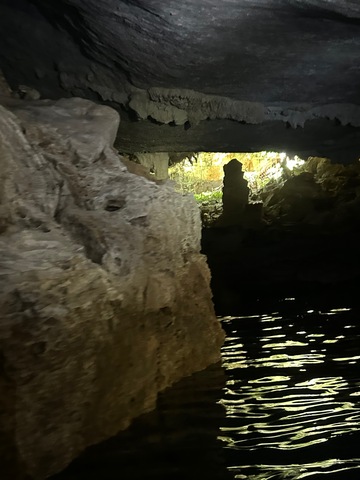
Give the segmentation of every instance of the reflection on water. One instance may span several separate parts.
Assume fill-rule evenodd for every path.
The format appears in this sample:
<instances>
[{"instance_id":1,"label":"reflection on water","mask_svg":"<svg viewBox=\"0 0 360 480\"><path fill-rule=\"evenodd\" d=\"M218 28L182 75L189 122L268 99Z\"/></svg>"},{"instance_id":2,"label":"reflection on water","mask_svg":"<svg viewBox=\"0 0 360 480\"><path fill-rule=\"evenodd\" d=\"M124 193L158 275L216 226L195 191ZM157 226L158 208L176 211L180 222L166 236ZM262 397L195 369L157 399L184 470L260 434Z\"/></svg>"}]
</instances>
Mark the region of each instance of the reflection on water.
<instances>
[{"instance_id":1,"label":"reflection on water","mask_svg":"<svg viewBox=\"0 0 360 480\"><path fill-rule=\"evenodd\" d=\"M263 480L312 478L341 479L358 478L360 465L360 407L359 342L360 330L355 311L348 308L335 308L328 311L318 311L311 309L288 318L277 313L247 317L226 317L221 319L228 334L223 350L223 363L229 375L224 396L220 402L226 410L226 420L219 437L228 451L228 467L237 479Z\"/></svg>"},{"instance_id":2,"label":"reflection on water","mask_svg":"<svg viewBox=\"0 0 360 480\"><path fill-rule=\"evenodd\" d=\"M288 299L286 309L291 305L292 314L269 310L270 314L223 318L222 322L227 332L227 338L223 350L223 369L219 364L185 379L159 395L158 409L137 419L128 430L101 444L91 448L65 471L55 476L53 480L227 480L241 479L254 480L298 480L309 477L313 480L358 480L360 473L360 376L359 372L360 352L359 344L360 326L357 311L346 308L335 308L319 311L315 308L299 308L294 299Z\"/></svg>"},{"instance_id":3,"label":"reflection on water","mask_svg":"<svg viewBox=\"0 0 360 480\"><path fill-rule=\"evenodd\" d=\"M159 395L157 409L136 419L130 428L105 442L90 448L63 472L53 477L52 480L224 480L233 480L234 476L227 470L223 456L224 450L221 443L217 438L220 426L225 420L225 410L218 402L226 382L224 371L218 363L179 382Z\"/></svg>"}]
</instances>

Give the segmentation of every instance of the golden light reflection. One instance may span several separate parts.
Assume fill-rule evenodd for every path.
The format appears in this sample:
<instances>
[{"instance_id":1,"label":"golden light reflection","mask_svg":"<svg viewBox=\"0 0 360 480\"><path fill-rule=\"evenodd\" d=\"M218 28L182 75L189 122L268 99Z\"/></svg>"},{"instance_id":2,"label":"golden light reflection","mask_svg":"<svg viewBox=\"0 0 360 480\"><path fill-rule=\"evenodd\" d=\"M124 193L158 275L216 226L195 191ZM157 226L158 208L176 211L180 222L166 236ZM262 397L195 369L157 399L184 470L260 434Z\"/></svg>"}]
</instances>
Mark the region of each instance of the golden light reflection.
<instances>
[{"instance_id":1,"label":"golden light reflection","mask_svg":"<svg viewBox=\"0 0 360 480\"><path fill-rule=\"evenodd\" d=\"M271 340L272 339L281 338L285 338L286 336L286 334L280 334L276 335L273 335L266 337L260 339L260 342L266 342Z\"/></svg>"},{"instance_id":2,"label":"golden light reflection","mask_svg":"<svg viewBox=\"0 0 360 480\"><path fill-rule=\"evenodd\" d=\"M359 328L344 319L350 309L341 308L317 313L323 317L314 321L304 320L300 328L293 328L298 320L262 315L256 318L256 338L250 330L243 330L238 322L238 338L234 330L228 344L223 348L223 364L229 375L224 397L219 403L225 408L227 418L232 421L222 428L219 438L227 449L245 451L249 454L267 449L282 452L314 452L323 445L340 437L346 439L349 434L360 440L360 381L357 367L360 357L358 349L360 333ZM252 480L277 480L283 478L294 480L317 475L351 471L360 468L360 457L348 459L324 459L316 463L269 465L239 465L231 467L237 478ZM331 329L324 328L321 334L317 330L331 320ZM347 377L351 369L357 380ZM264 322L273 322L272 327L265 327ZM348 327L349 334L345 337L342 332ZM246 368L246 373L235 373L240 369ZM276 353L280 348L284 351ZM302 342L298 340L300 334Z\"/></svg>"},{"instance_id":3,"label":"golden light reflection","mask_svg":"<svg viewBox=\"0 0 360 480\"><path fill-rule=\"evenodd\" d=\"M268 327L263 329L263 331L267 331L278 330L282 329L282 326L278 326L274 327Z\"/></svg>"},{"instance_id":4,"label":"golden light reflection","mask_svg":"<svg viewBox=\"0 0 360 480\"><path fill-rule=\"evenodd\" d=\"M308 463L280 465L269 465L265 464L257 465L243 465L230 467L228 471L236 473L235 479L248 480L272 480L279 479L300 480L311 476L322 475L333 475L337 473L353 471L360 468L360 458L356 458L349 460L343 460L336 458L333 458L322 461ZM346 473L343 478L346 480Z\"/></svg>"},{"instance_id":5,"label":"golden light reflection","mask_svg":"<svg viewBox=\"0 0 360 480\"><path fill-rule=\"evenodd\" d=\"M278 343L270 343L262 345L262 348L278 348L297 347L301 346L300 347L308 345L307 343L296 341L287 340L286 342Z\"/></svg>"},{"instance_id":6,"label":"golden light reflection","mask_svg":"<svg viewBox=\"0 0 360 480\"><path fill-rule=\"evenodd\" d=\"M351 356L353 357L348 357L334 358L333 361L342 362L347 362L351 361L360 360L360 356Z\"/></svg>"}]
</instances>

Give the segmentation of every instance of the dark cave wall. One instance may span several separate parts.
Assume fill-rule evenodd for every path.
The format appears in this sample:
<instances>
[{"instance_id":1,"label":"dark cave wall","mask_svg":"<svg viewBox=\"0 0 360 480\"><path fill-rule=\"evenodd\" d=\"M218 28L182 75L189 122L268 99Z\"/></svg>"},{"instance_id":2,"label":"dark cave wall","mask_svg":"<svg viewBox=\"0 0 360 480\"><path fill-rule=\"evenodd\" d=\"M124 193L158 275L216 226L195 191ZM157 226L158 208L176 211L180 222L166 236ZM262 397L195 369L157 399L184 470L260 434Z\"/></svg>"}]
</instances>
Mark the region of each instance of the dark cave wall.
<instances>
[{"instance_id":1,"label":"dark cave wall","mask_svg":"<svg viewBox=\"0 0 360 480\"><path fill-rule=\"evenodd\" d=\"M30 11L26 5L34 5L58 31L65 31L80 48L85 56L99 62L99 67L116 68L118 73L122 70L133 85L143 89L153 86L168 88L186 88L205 93L227 96L240 100L267 102L332 103L346 102L356 103L360 96L355 84L359 76L356 48L359 44L359 6L350 1L336 2L321 0L271 0L234 2L230 0L170 1L164 2L159 0L133 1L105 0L100 3L95 0L63 0L55 4L42 0L15 2L4 1L16 11ZM10 14L6 20L11 29ZM343 67L353 65L347 71Z\"/></svg>"},{"instance_id":2,"label":"dark cave wall","mask_svg":"<svg viewBox=\"0 0 360 480\"><path fill-rule=\"evenodd\" d=\"M307 123L304 128L292 128L281 122L269 122L256 125L247 125L228 120L216 120L204 122L185 130L184 126L158 125L147 121L131 122L126 120L121 123L115 145L122 153L133 153L141 151L154 152L209 151L215 152L219 151L228 152L285 151L290 155L298 154L302 159L311 156L326 157L337 163L350 163L359 159L360 155L360 129L350 126L342 126L335 120L318 119Z\"/></svg>"},{"instance_id":3,"label":"dark cave wall","mask_svg":"<svg viewBox=\"0 0 360 480\"><path fill-rule=\"evenodd\" d=\"M190 1L102 1L63 0L55 4L40 0L1 0L0 5L0 65L13 88L23 84L36 88L44 97L53 98L79 96L110 105L120 111L123 121L119 131L118 144L121 151L166 151L213 150L256 151L266 149L290 150L297 153L327 156L337 161L350 161L359 157L357 128L360 124L358 83L360 78L357 56L360 45L358 4L352 1L334 2L323 0L270 0L237 2L212 0ZM245 108L263 110L262 118L258 116L254 127L254 115L244 111L243 102L250 102ZM154 88L161 89L157 99L149 91ZM140 117L141 123L133 122Z\"/></svg>"}]
</instances>

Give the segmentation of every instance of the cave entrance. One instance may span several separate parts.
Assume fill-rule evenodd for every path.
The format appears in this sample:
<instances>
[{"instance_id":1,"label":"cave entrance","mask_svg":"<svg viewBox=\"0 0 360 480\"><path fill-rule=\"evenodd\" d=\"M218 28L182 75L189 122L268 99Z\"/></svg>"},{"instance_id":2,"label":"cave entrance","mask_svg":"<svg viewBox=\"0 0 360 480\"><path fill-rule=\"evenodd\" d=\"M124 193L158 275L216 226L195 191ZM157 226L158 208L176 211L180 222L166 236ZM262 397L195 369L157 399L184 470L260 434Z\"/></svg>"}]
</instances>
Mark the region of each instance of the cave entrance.
<instances>
[{"instance_id":1,"label":"cave entrance","mask_svg":"<svg viewBox=\"0 0 360 480\"><path fill-rule=\"evenodd\" d=\"M184 194L193 193L200 207L203 226L208 227L215 226L223 212L223 205L225 200L223 196L224 166L229 164L233 158L241 163L243 173L240 180L239 190L243 181L244 188L248 188L247 202L250 206L249 211L260 212L258 206L264 201L264 192L280 186L287 178L300 172L306 162L297 156L292 157L283 152L272 152L263 151L254 153L232 152L201 152L170 155L169 178L175 182L176 189Z\"/></svg>"},{"instance_id":2,"label":"cave entrance","mask_svg":"<svg viewBox=\"0 0 360 480\"><path fill-rule=\"evenodd\" d=\"M141 164L142 169L159 181L170 178L179 192L194 195L199 205L203 222L202 241L202 251L206 256L212 274L211 286L217 315L237 314L243 309L246 302L250 305L267 298L293 298L302 295L307 298L312 295L325 296L341 292L352 293L360 284L358 249L360 242L360 162L338 164L328 159L312 156L305 160L283 152L205 152L152 153L132 154L129 159ZM242 168L233 169L245 194L226 216L225 188L227 173L223 171L232 163ZM239 165L231 160L236 158Z\"/></svg>"},{"instance_id":3,"label":"cave entrance","mask_svg":"<svg viewBox=\"0 0 360 480\"><path fill-rule=\"evenodd\" d=\"M204 228L202 234L202 252L206 255L212 276L211 285L215 307L218 314L238 314L246 304L250 306L276 298L305 298L349 294L359 283L358 258L357 254L360 237L360 163L336 164L325 158L309 157L305 160L282 152L262 152L253 153L199 152L170 163L169 176L183 193L193 193L199 204Z\"/></svg>"}]
</instances>

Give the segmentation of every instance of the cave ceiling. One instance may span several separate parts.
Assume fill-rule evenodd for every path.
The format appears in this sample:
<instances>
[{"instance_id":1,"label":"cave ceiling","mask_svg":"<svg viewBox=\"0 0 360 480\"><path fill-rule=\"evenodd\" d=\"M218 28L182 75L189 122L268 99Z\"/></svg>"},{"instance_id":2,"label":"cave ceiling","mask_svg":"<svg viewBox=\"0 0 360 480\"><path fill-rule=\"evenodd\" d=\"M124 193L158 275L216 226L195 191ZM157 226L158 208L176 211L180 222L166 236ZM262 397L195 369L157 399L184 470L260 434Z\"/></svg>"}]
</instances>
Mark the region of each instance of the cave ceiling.
<instances>
[{"instance_id":1,"label":"cave ceiling","mask_svg":"<svg viewBox=\"0 0 360 480\"><path fill-rule=\"evenodd\" d=\"M264 149L289 149L305 154L323 155L342 160L359 158L360 128L360 2L356 0L89 0L0 0L0 65L12 87L25 84L38 90L43 97L81 96L111 105L119 111L122 119L117 142L118 148L124 152L212 150L219 151L254 151Z\"/></svg>"}]
</instances>

